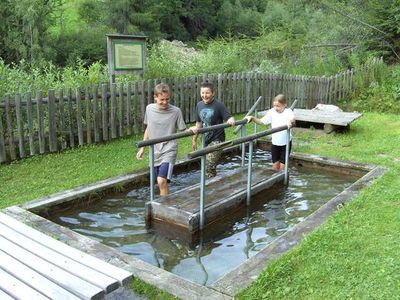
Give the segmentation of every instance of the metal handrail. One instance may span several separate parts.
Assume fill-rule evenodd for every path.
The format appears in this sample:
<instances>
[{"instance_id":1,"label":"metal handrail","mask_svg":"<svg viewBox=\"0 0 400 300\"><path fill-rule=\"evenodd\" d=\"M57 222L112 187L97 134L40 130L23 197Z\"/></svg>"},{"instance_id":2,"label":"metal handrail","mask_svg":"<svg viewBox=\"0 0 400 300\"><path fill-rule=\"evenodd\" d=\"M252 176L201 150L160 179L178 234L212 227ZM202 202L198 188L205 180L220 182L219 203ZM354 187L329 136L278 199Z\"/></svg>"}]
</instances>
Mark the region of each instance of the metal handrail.
<instances>
[{"instance_id":1,"label":"metal handrail","mask_svg":"<svg viewBox=\"0 0 400 300\"><path fill-rule=\"evenodd\" d=\"M206 147L206 148L194 151L191 152L187 154L187 157L191 159L194 158L225 148L231 146L248 142L268 135L281 131L289 129L287 125L283 125L285 126L282 126L271 129L261 132L247 136L228 141L224 142L211 146Z\"/></svg>"},{"instance_id":2,"label":"metal handrail","mask_svg":"<svg viewBox=\"0 0 400 300\"><path fill-rule=\"evenodd\" d=\"M259 96L259 97L250 109L245 116L246 118L246 116L250 116L254 111L258 105L261 100L262 100L262 96ZM237 134L237 132L241 129L243 125L239 125L239 127L238 125L234 131L235 134Z\"/></svg>"},{"instance_id":3,"label":"metal handrail","mask_svg":"<svg viewBox=\"0 0 400 300\"><path fill-rule=\"evenodd\" d=\"M180 132L163 137L145 140L141 141L137 143L137 147L143 147L153 145L159 143L176 139L185 137L190 136L195 134L191 131L183 131L185 132ZM238 120L232 125L231 125L227 123L219 124L201 128L198 128L196 135L197 134L201 134L207 132L219 129L226 128L237 125L242 125L247 123L247 120Z\"/></svg>"}]
</instances>

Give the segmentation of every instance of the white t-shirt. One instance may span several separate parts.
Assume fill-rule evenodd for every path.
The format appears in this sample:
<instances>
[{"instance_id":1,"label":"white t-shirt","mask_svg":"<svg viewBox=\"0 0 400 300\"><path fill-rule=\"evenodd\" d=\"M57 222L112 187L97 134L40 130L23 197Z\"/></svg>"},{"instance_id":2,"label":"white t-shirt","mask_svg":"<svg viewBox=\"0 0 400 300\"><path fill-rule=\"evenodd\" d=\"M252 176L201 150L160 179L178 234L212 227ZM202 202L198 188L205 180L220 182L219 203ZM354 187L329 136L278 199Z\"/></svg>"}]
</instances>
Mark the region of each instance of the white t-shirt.
<instances>
[{"instance_id":1,"label":"white t-shirt","mask_svg":"<svg viewBox=\"0 0 400 300\"><path fill-rule=\"evenodd\" d=\"M264 125L271 124L271 128L274 128L286 125L288 124L289 120L294 120L294 115L293 111L289 108L285 108L284 112L279 113L273 108L271 108L261 119L261 121ZM283 130L272 134L272 144L277 146L281 146L286 145L287 139L287 130ZM291 140L291 136L290 134L290 138Z\"/></svg>"}]
</instances>

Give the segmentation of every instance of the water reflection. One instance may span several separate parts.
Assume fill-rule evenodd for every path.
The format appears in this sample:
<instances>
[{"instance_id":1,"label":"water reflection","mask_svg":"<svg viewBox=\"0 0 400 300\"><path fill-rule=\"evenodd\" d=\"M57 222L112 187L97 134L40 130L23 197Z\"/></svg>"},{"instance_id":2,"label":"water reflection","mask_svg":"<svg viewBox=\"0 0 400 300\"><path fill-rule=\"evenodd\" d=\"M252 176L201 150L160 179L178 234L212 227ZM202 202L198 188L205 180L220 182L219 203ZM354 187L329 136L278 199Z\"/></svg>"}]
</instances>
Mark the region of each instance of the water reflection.
<instances>
[{"instance_id":1,"label":"water reflection","mask_svg":"<svg viewBox=\"0 0 400 300\"><path fill-rule=\"evenodd\" d=\"M211 230L222 233L210 237L200 237L197 243L183 239L181 234L177 233L169 237L149 231L145 228L144 211L145 203L149 197L149 186L136 189L124 194L115 194L100 200L93 204L60 211L52 211L49 219L126 253L134 256L154 265L172 272L182 277L200 284L207 285L211 284L249 258L253 256L279 236L305 218L323 204L355 181L354 177L340 176L314 170L311 174L291 166L289 187L265 191L252 198L254 205L238 213L234 218L224 220L219 224L213 224ZM195 171L175 176L171 185L171 192L199 183L200 177L200 171ZM218 167L218 173L222 174L240 166L240 157L236 156ZM271 168L269 152L257 151L253 160L255 164L261 164Z\"/></svg>"}]
</instances>

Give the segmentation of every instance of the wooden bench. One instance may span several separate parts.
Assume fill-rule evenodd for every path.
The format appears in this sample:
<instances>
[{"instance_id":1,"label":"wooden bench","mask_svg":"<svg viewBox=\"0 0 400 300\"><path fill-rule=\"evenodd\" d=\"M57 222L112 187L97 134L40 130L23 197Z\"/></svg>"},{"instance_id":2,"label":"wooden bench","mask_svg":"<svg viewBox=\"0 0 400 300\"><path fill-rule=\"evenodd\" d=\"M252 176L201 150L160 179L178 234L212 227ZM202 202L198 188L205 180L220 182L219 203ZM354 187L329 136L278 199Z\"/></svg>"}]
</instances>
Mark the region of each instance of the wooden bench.
<instances>
[{"instance_id":1,"label":"wooden bench","mask_svg":"<svg viewBox=\"0 0 400 300\"><path fill-rule=\"evenodd\" d=\"M5 214L0 212L0 299L102 299L108 293L129 282L132 278L132 273L87 254L55 239Z\"/></svg>"},{"instance_id":2,"label":"wooden bench","mask_svg":"<svg viewBox=\"0 0 400 300\"><path fill-rule=\"evenodd\" d=\"M301 122L312 123L323 124L323 128L325 133L330 133L339 129L348 128L350 123L363 115L357 112L332 112L320 110L298 109L294 109L295 120Z\"/></svg>"}]
</instances>

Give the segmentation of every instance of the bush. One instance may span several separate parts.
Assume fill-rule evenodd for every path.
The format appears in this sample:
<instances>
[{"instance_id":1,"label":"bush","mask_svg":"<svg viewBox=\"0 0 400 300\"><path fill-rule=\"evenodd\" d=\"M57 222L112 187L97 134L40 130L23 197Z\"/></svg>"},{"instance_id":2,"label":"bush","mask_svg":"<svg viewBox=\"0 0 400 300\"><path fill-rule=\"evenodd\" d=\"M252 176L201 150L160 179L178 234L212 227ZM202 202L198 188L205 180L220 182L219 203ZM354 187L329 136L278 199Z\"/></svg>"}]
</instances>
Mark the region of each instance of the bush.
<instances>
[{"instance_id":1,"label":"bush","mask_svg":"<svg viewBox=\"0 0 400 300\"><path fill-rule=\"evenodd\" d=\"M389 67L383 64L374 67L371 71L366 73L368 77L369 85L367 86L363 85L359 86L352 101L348 104L350 109L359 111L370 112L393 113L400 113L400 65Z\"/></svg>"}]
</instances>

